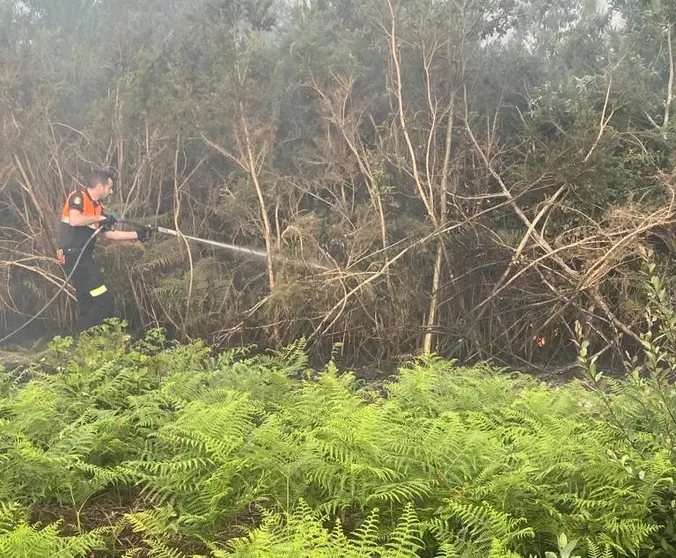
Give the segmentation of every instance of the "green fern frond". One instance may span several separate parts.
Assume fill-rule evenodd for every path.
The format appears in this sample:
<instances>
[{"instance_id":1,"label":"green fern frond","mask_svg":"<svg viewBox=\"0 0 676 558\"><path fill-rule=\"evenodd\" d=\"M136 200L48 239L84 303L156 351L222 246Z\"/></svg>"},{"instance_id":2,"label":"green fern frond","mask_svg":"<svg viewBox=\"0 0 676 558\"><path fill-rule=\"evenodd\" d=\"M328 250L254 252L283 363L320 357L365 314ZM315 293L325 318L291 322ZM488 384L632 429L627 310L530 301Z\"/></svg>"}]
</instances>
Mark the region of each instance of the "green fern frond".
<instances>
[{"instance_id":1,"label":"green fern frond","mask_svg":"<svg viewBox=\"0 0 676 558\"><path fill-rule=\"evenodd\" d=\"M611 546L607 544L603 545L595 543L593 540L589 540L587 544L588 544L588 558L614 558L614 555L612 551Z\"/></svg>"},{"instance_id":2,"label":"green fern frond","mask_svg":"<svg viewBox=\"0 0 676 558\"><path fill-rule=\"evenodd\" d=\"M166 507L126 514L124 516L124 520L130 524L135 532L159 538L167 534L172 534L176 533L176 528L173 522L176 516L172 507Z\"/></svg>"},{"instance_id":3,"label":"green fern frond","mask_svg":"<svg viewBox=\"0 0 676 558\"><path fill-rule=\"evenodd\" d=\"M443 514L444 519L437 518L430 521L430 526L442 542L449 542L454 544L460 542L465 543L478 550L489 552L492 544L497 541L506 546L516 541L535 537L532 527L522 527L526 520L522 518L515 519L505 512L498 511L485 502L481 505L471 504L465 504L449 501L445 506Z\"/></svg>"},{"instance_id":4,"label":"green fern frond","mask_svg":"<svg viewBox=\"0 0 676 558\"><path fill-rule=\"evenodd\" d=\"M404 509L402 516L397 526L389 536L389 541L385 544L386 551L382 556L385 558L418 558L418 551L423 549L424 545L422 541L422 527L412 505L407 504Z\"/></svg>"},{"instance_id":5,"label":"green fern frond","mask_svg":"<svg viewBox=\"0 0 676 558\"><path fill-rule=\"evenodd\" d=\"M343 533L341 522L337 521L329 532L323 525L324 516L314 511L301 499L292 513L283 521L281 514L267 513L262 525L247 537L229 541L229 551L214 553L214 556L223 556L269 558L284 556L302 556L322 558L418 558L418 551L423 548L422 537L422 527L412 506L408 505L404 509L396 527L382 545L378 525L378 511L374 510L351 537Z\"/></svg>"},{"instance_id":6,"label":"green fern frond","mask_svg":"<svg viewBox=\"0 0 676 558\"><path fill-rule=\"evenodd\" d=\"M20 504L16 502L6 502L0 501L0 535L9 531L17 524L27 519L27 514L25 508Z\"/></svg>"},{"instance_id":7,"label":"green fern frond","mask_svg":"<svg viewBox=\"0 0 676 558\"><path fill-rule=\"evenodd\" d=\"M650 535L658 532L660 528L658 525L648 524L638 519L627 519L609 518L606 524L607 532L600 536L602 542L610 546L619 552L627 552L634 553L638 552Z\"/></svg>"},{"instance_id":8,"label":"green fern frond","mask_svg":"<svg viewBox=\"0 0 676 558\"><path fill-rule=\"evenodd\" d=\"M370 555L379 547L380 534L378 525L379 509L375 507L373 510L359 526L353 534L355 550L360 553L359 556L364 555Z\"/></svg>"},{"instance_id":9,"label":"green fern frond","mask_svg":"<svg viewBox=\"0 0 676 558\"><path fill-rule=\"evenodd\" d=\"M189 558L184 553L176 549L171 548L162 541L154 540L149 541L144 541L149 545L148 556L150 558Z\"/></svg>"},{"instance_id":10,"label":"green fern frond","mask_svg":"<svg viewBox=\"0 0 676 558\"><path fill-rule=\"evenodd\" d=\"M402 505L409 502L423 499L432 495L433 491L429 482L421 479L408 480L410 481L402 480L398 482L383 484L372 490L365 500L367 504L381 503L396 504Z\"/></svg>"},{"instance_id":11,"label":"green fern frond","mask_svg":"<svg viewBox=\"0 0 676 558\"><path fill-rule=\"evenodd\" d=\"M512 551L507 548L504 542L498 539L494 539L491 543L490 550L486 558L522 558L522 556Z\"/></svg>"},{"instance_id":12,"label":"green fern frond","mask_svg":"<svg viewBox=\"0 0 676 558\"><path fill-rule=\"evenodd\" d=\"M49 556L57 556L61 558L81 558L97 548L104 548L106 544L105 535L109 533L111 529L105 528L97 529L93 531L75 536L64 537L59 534L58 524L53 524L41 529L37 528L22 521L14 526L12 530L0 532L0 555L4 558L43 558Z\"/></svg>"}]
</instances>

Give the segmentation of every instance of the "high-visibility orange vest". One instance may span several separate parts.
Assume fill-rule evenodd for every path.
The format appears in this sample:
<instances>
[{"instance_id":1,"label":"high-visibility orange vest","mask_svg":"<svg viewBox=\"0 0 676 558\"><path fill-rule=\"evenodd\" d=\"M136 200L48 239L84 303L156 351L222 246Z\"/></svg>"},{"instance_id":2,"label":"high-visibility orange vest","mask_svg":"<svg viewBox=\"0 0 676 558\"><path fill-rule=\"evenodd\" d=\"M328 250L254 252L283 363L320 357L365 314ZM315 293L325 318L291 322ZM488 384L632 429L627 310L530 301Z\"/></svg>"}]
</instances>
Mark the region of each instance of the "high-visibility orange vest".
<instances>
[{"instance_id":1,"label":"high-visibility orange vest","mask_svg":"<svg viewBox=\"0 0 676 558\"><path fill-rule=\"evenodd\" d=\"M70 224L69 215L71 199L78 205L82 205L82 215L89 217L102 215L103 211L103 206L93 200L86 189L76 190L70 193L65 203L62 211L61 222L63 223ZM86 226L95 229L99 227L99 223L94 223ZM74 196L79 196L82 200L75 199Z\"/></svg>"},{"instance_id":2,"label":"high-visibility orange vest","mask_svg":"<svg viewBox=\"0 0 676 558\"><path fill-rule=\"evenodd\" d=\"M64 252L71 250L79 251L87 244L89 250L93 250L95 242L89 242L90 238L99 227L100 223L94 223L84 226L71 226L70 221L69 214L71 207L75 207L81 211L84 216L91 217L103 215L103 207L100 203L93 200L85 187L74 191L70 193L63 207L60 221L60 246L57 252L57 261L62 264L64 263Z\"/></svg>"}]
</instances>

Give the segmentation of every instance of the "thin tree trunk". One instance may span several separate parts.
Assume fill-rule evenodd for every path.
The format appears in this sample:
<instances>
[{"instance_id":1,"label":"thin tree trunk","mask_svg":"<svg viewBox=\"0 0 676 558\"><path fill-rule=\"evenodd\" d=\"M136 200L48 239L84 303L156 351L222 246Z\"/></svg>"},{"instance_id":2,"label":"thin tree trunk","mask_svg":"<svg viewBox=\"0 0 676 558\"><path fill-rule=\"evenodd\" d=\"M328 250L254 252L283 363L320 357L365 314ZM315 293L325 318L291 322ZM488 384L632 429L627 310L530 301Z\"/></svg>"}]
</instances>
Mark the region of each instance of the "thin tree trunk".
<instances>
[{"instance_id":1,"label":"thin tree trunk","mask_svg":"<svg viewBox=\"0 0 676 558\"><path fill-rule=\"evenodd\" d=\"M439 301L439 292L444 256L444 248L442 236L437 239L437 246L432 285L432 290L423 347L424 354L430 354L433 350L435 338L434 334L434 330L437 325L437 320ZM445 227L447 220L447 189L452 148L452 135L454 120L454 98L452 98L450 105L445 142L445 150L442 177L440 187L440 204L439 227L441 230Z\"/></svg>"},{"instance_id":2,"label":"thin tree trunk","mask_svg":"<svg viewBox=\"0 0 676 558\"><path fill-rule=\"evenodd\" d=\"M411 161L413 177L421 199L424 204L430 219L434 227L438 228L437 218L433 206L434 200L429 198L424 191L423 182L419 172L417 159L406 121L406 116L404 108L403 91L403 81L401 64L399 50L397 45L396 24L396 19L395 10L391 0L388 0L391 18L390 43L390 47L395 71L396 81L395 86L398 105L398 114L402 131L408 150Z\"/></svg>"},{"instance_id":3,"label":"thin tree trunk","mask_svg":"<svg viewBox=\"0 0 676 558\"><path fill-rule=\"evenodd\" d=\"M240 116L245 142L247 166L255 188L259 204L263 226L264 239L266 248L266 267L268 276L270 293L274 291L276 287L276 278L273 263L273 250L272 229L261 185L259 179L259 173L253 153L251 145L251 140L248 127L244 115L244 108L240 102ZM278 321L275 317L273 325L273 332L275 343L279 345L281 338Z\"/></svg>"},{"instance_id":4,"label":"thin tree trunk","mask_svg":"<svg viewBox=\"0 0 676 558\"><path fill-rule=\"evenodd\" d=\"M667 137L670 114L670 109L673 97L674 67L674 62L672 44L672 25L670 22L667 27L667 36L669 60L669 76L667 90L667 97L665 103L665 110L662 128L663 138Z\"/></svg>"}]
</instances>

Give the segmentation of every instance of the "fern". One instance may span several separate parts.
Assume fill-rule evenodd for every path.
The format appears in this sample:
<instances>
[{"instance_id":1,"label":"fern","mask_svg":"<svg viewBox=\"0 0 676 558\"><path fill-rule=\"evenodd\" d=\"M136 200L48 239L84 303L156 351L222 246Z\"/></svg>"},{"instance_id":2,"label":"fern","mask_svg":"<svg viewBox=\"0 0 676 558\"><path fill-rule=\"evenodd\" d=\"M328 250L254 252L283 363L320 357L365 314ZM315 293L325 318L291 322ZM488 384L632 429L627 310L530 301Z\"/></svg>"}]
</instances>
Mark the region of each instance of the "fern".
<instances>
[{"instance_id":1,"label":"fern","mask_svg":"<svg viewBox=\"0 0 676 558\"><path fill-rule=\"evenodd\" d=\"M273 558L284 556L327 558L418 558L417 552L424 547L421 540L422 528L412 507L406 505L398 524L389 537L382 542L378 529L378 511L374 510L362 524L353 538L344 534L338 521L330 531L323 524L323 517L314 512L302 499L294 511L284 520L280 514L267 514L262 526L254 531L247 537L234 540L228 543L229 550L213 552L214 558L239 557Z\"/></svg>"},{"instance_id":2,"label":"fern","mask_svg":"<svg viewBox=\"0 0 676 558\"><path fill-rule=\"evenodd\" d=\"M588 558L613 558L613 553L610 545L606 544L602 546L598 544L593 541L588 541Z\"/></svg>"},{"instance_id":3,"label":"fern","mask_svg":"<svg viewBox=\"0 0 676 558\"><path fill-rule=\"evenodd\" d=\"M19 503L13 502L4 502L0 501L0 534L4 534L10 531L14 525L25 519L25 509Z\"/></svg>"},{"instance_id":4,"label":"fern","mask_svg":"<svg viewBox=\"0 0 676 558\"><path fill-rule=\"evenodd\" d=\"M487 504L478 505L449 502L444 508L441 517L431 520L429 524L442 543L450 544L455 548L462 548L473 553L484 553L488 555L495 544L504 549L512 545L514 541L535 537L532 528L523 526L525 522L524 518L515 519L503 512L497 511Z\"/></svg>"},{"instance_id":5,"label":"fern","mask_svg":"<svg viewBox=\"0 0 676 558\"><path fill-rule=\"evenodd\" d=\"M143 541L147 549L148 556L156 558L185 558L184 554L179 550L170 546L177 539L178 529L175 522L176 514L170 506L126 514L123 519L132 526L134 532L143 536ZM137 549L139 552L143 549Z\"/></svg>"},{"instance_id":6,"label":"fern","mask_svg":"<svg viewBox=\"0 0 676 558\"><path fill-rule=\"evenodd\" d=\"M386 550L383 554L383 558L418 558L418 551L424 549L424 544L421 538L422 527L413 508L410 504L405 507L399 523L389 536L389 540L385 546Z\"/></svg>"},{"instance_id":7,"label":"fern","mask_svg":"<svg viewBox=\"0 0 676 558\"><path fill-rule=\"evenodd\" d=\"M4 558L43 558L49 556L61 558L84 558L94 549L106 547L106 535L110 533L110 529L106 528L97 529L88 533L64 537L59 534L59 526L55 524L40 528L29 524L23 519L10 526L0 523L0 555ZM0 514L4 515L7 511L0 509Z\"/></svg>"},{"instance_id":8,"label":"fern","mask_svg":"<svg viewBox=\"0 0 676 558\"><path fill-rule=\"evenodd\" d=\"M519 374L506 374L486 366L458 367L435 356L406 367L381 392L330 365L320 373L310 370L300 343L276 354L253 355L238 351L214 357L204 344L170 345L155 331L146 343L132 343L118 323L85 334L78 341L56 340L46 359L59 373L46 373L35 366L24 383L4 382L0 399L0 501L17 503L0 508L0 532L48 538L57 546L78 528L94 533L103 521L133 530L137 547L124 549L130 555L182 556L206 551L272 556L273 552L337 556L410 556L424 553L467 558L528 556L557 551L561 531L579 542L575 552L619 556L641 553L652 547L669 549L676 530L673 512L675 470L668 415L675 396L672 386L640 376L606 383L602 393L575 382L556 389ZM81 524L50 531L28 520L59 509L66 517L77 517ZM101 513L100 502L115 508L115 513ZM226 541L240 537L228 551Z\"/></svg>"}]
</instances>

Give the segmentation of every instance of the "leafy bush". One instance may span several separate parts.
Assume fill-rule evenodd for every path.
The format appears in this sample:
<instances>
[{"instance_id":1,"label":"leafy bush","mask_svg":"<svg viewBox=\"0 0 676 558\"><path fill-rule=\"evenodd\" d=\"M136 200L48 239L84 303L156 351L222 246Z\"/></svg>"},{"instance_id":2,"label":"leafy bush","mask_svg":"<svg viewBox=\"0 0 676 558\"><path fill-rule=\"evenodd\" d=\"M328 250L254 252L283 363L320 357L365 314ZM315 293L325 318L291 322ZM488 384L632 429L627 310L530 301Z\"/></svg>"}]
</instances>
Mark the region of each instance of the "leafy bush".
<instances>
[{"instance_id":1,"label":"leafy bush","mask_svg":"<svg viewBox=\"0 0 676 558\"><path fill-rule=\"evenodd\" d=\"M587 379L559 387L549 386L531 377L483 366L461 367L433 356L410 364L384 385L362 385L353 374L340 371L331 363L320 374L310 371L300 343L274 355L248 356L242 349L214 356L203 344L169 344L157 330L134 343L116 322L83 335L77 340L56 338L43 362L0 376L0 503L0 547L2 556L84 556L96 549L132 556L369 556L548 557L665 556L674 554L675 514L673 435L676 396L668 378L676 363L666 338L654 333L645 337L645 362L634 361L634 372L625 380L606 380L586 358L586 344L579 348ZM655 323L672 319L652 309L647 316ZM659 308L660 283L653 283L654 306ZM44 526L43 517L62 520Z\"/></svg>"}]
</instances>

